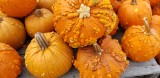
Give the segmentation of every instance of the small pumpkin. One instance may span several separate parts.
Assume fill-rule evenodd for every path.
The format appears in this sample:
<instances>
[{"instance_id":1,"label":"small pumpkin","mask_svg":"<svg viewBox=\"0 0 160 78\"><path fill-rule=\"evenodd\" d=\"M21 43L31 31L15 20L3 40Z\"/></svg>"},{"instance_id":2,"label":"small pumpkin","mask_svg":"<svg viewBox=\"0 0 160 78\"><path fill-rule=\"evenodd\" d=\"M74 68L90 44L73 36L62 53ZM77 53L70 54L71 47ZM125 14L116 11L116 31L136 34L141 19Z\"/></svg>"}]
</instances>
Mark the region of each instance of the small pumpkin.
<instances>
[{"instance_id":1,"label":"small pumpkin","mask_svg":"<svg viewBox=\"0 0 160 78\"><path fill-rule=\"evenodd\" d=\"M1 66L0 71L1 71L0 74L0 78L17 78L18 76L21 72L22 66L21 67L22 63L22 59L16 50L7 44L3 43L0 42L0 68Z\"/></svg>"},{"instance_id":2,"label":"small pumpkin","mask_svg":"<svg viewBox=\"0 0 160 78\"><path fill-rule=\"evenodd\" d=\"M149 0L152 7L156 7L155 6L160 3L160 0Z\"/></svg>"},{"instance_id":3,"label":"small pumpkin","mask_svg":"<svg viewBox=\"0 0 160 78\"><path fill-rule=\"evenodd\" d=\"M94 43L105 34L105 32L107 29L107 27L109 31L106 33L111 33L114 27L114 23L115 24L113 20L115 19L114 12L109 0L58 0L53 6L54 17L55 31L63 38L65 42L69 43L70 46L74 48L81 47L93 44Z\"/></svg>"},{"instance_id":4,"label":"small pumpkin","mask_svg":"<svg viewBox=\"0 0 160 78\"><path fill-rule=\"evenodd\" d=\"M38 32L44 32L42 33L53 31L54 29L53 17L53 13L47 9L43 8L39 9L37 9L31 14L25 18L25 24L26 30L28 34L31 38L33 38L35 33Z\"/></svg>"},{"instance_id":5,"label":"small pumpkin","mask_svg":"<svg viewBox=\"0 0 160 78\"><path fill-rule=\"evenodd\" d=\"M124 2L120 8L119 7L118 16L120 21L120 25L125 29L126 29L131 26L134 25L141 25L145 24L143 22L143 18L146 17L148 18L148 22L150 23L152 14L152 12L149 2L146 0L128 0Z\"/></svg>"},{"instance_id":6,"label":"small pumpkin","mask_svg":"<svg viewBox=\"0 0 160 78\"><path fill-rule=\"evenodd\" d=\"M125 32L122 38L121 43L122 47L124 51L127 55L128 57L134 61L139 62L144 62L149 60L153 58L159 53L160 45L160 35L158 31L153 27L150 27L149 23L147 22L147 18L145 17L144 19L145 25L138 25L136 26L134 25L128 28Z\"/></svg>"},{"instance_id":7,"label":"small pumpkin","mask_svg":"<svg viewBox=\"0 0 160 78\"><path fill-rule=\"evenodd\" d=\"M153 6L152 13L153 11L153 15L160 15L160 4L158 4L154 7Z\"/></svg>"},{"instance_id":8,"label":"small pumpkin","mask_svg":"<svg viewBox=\"0 0 160 78\"><path fill-rule=\"evenodd\" d=\"M31 11L35 8L37 4L37 0L0 0L0 10L1 10L6 14L9 16L18 17L23 17L29 14L30 12L31 14Z\"/></svg>"},{"instance_id":9,"label":"small pumpkin","mask_svg":"<svg viewBox=\"0 0 160 78\"><path fill-rule=\"evenodd\" d=\"M58 34L50 32L48 33L41 33L37 32L35 35L35 39L34 37L31 42L28 46L25 53L25 63L26 67L29 71L30 73L39 78L57 78L63 75L67 72L68 72L71 67L72 67L73 55L72 49L68 46Z\"/></svg>"},{"instance_id":10,"label":"small pumpkin","mask_svg":"<svg viewBox=\"0 0 160 78\"><path fill-rule=\"evenodd\" d=\"M122 3L126 1L127 0L110 0L111 3L115 12L119 12L118 11Z\"/></svg>"},{"instance_id":11,"label":"small pumpkin","mask_svg":"<svg viewBox=\"0 0 160 78\"><path fill-rule=\"evenodd\" d=\"M108 35L102 40L102 41L99 45L95 43L93 46L89 45L91 46L83 47L78 49L77 57L74 63L74 66L79 70L80 74L80 78L120 78L120 75L124 72L127 67L129 62L126 60L126 56L125 53L123 53L122 49L118 41L118 40L110 38L112 37Z\"/></svg>"},{"instance_id":12,"label":"small pumpkin","mask_svg":"<svg viewBox=\"0 0 160 78\"><path fill-rule=\"evenodd\" d=\"M19 48L24 44L26 37L26 32L24 26L22 22L14 18L3 15L0 15L0 29L1 27L0 32L0 42L6 43L13 47L14 49L18 49Z\"/></svg>"},{"instance_id":13,"label":"small pumpkin","mask_svg":"<svg viewBox=\"0 0 160 78\"><path fill-rule=\"evenodd\" d=\"M38 7L41 8L45 8L51 10L52 10L52 5L57 1L55 0L39 0L38 3Z\"/></svg>"}]
</instances>

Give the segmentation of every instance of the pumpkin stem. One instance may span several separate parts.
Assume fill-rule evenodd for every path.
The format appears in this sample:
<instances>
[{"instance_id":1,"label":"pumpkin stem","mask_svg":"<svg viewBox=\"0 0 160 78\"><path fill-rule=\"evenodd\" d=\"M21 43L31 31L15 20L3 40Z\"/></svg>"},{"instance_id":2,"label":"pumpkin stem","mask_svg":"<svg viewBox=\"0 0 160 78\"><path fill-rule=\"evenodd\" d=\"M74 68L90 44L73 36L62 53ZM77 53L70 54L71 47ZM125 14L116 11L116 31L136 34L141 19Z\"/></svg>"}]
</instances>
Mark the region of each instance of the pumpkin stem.
<instances>
[{"instance_id":1,"label":"pumpkin stem","mask_svg":"<svg viewBox=\"0 0 160 78\"><path fill-rule=\"evenodd\" d=\"M38 32L35 34L35 38L38 43L39 47L40 45L41 50L45 50L49 45L49 43L46 39L43 33Z\"/></svg>"},{"instance_id":2,"label":"pumpkin stem","mask_svg":"<svg viewBox=\"0 0 160 78\"><path fill-rule=\"evenodd\" d=\"M42 9L36 9L34 13L37 17L42 17L43 15L42 11L40 10Z\"/></svg>"},{"instance_id":3,"label":"pumpkin stem","mask_svg":"<svg viewBox=\"0 0 160 78\"><path fill-rule=\"evenodd\" d=\"M3 20L2 17L0 17L0 24Z\"/></svg>"},{"instance_id":4,"label":"pumpkin stem","mask_svg":"<svg viewBox=\"0 0 160 78\"><path fill-rule=\"evenodd\" d=\"M93 44L95 51L95 53L101 56L102 54L103 49L96 43Z\"/></svg>"},{"instance_id":5,"label":"pumpkin stem","mask_svg":"<svg viewBox=\"0 0 160 78\"><path fill-rule=\"evenodd\" d=\"M132 0L131 5L137 5L137 0Z\"/></svg>"},{"instance_id":6,"label":"pumpkin stem","mask_svg":"<svg viewBox=\"0 0 160 78\"><path fill-rule=\"evenodd\" d=\"M150 34L150 26L148 22L147 17L145 17L143 18L146 29L147 33Z\"/></svg>"}]
</instances>

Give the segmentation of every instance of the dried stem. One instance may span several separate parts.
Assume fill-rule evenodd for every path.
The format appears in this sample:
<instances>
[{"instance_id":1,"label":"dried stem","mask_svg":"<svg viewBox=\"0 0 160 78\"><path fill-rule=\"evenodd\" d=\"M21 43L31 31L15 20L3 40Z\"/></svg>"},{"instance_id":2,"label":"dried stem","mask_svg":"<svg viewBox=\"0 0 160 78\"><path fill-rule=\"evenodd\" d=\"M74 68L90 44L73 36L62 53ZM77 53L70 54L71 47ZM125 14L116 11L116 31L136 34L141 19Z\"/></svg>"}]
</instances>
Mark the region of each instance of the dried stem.
<instances>
[{"instance_id":1,"label":"dried stem","mask_svg":"<svg viewBox=\"0 0 160 78\"><path fill-rule=\"evenodd\" d=\"M132 0L131 5L137 5L137 0Z\"/></svg>"},{"instance_id":2,"label":"dried stem","mask_svg":"<svg viewBox=\"0 0 160 78\"><path fill-rule=\"evenodd\" d=\"M36 9L34 13L37 17L42 17L43 15L42 11L40 10L42 9Z\"/></svg>"},{"instance_id":3,"label":"dried stem","mask_svg":"<svg viewBox=\"0 0 160 78\"><path fill-rule=\"evenodd\" d=\"M102 54L103 49L96 43L93 44L95 51L95 53L101 56Z\"/></svg>"},{"instance_id":4,"label":"dried stem","mask_svg":"<svg viewBox=\"0 0 160 78\"><path fill-rule=\"evenodd\" d=\"M43 33L38 32L35 34L35 38L37 42L41 49L41 50L45 50L49 45L49 43L46 39Z\"/></svg>"},{"instance_id":5,"label":"dried stem","mask_svg":"<svg viewBox=\"0 0 160 78\"><path fill-rule=\"evenodd\" d=\"M147 17L144 17L143 19L147 33L150 34L150 26L148 22Z\"/></svg>"}]
</instances>

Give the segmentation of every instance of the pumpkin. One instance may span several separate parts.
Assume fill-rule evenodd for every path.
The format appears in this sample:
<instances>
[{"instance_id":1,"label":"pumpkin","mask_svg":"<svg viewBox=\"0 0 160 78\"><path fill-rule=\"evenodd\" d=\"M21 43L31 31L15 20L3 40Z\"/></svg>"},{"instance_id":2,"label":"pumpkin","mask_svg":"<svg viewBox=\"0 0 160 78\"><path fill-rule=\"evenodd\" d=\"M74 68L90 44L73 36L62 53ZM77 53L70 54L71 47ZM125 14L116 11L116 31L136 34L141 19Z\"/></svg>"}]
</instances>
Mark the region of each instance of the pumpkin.
<instances>
[{"instance_id":1,"label":"pumpkin","mask_svg":"<svg viewBox=\"0 0 160 78\"><path fill-rule=\"evenodd\" d=\"M112 39L111 36L107 35L102 41L99 45L95 43L93 46L82 47L78 49L77 57L75 61L74 62L74 66L79 70L80 74L80 78L120 78L120 75L124 72L127 67L129 62L126 60L126 56L117 40L116 39Z\"/></svg>"},{"instance_id":2,"label":"pumpkin","mask_svg":"<svg viewBox=\"0 0 160 78\"><path fill-rule=\"evenodd\" d=\"M39 78L57 78L63 75L67 72L68 72L71 67L72 67L73 55L72 49L68 46L58 34L50 32L48 33L41 33L37 32L35 35L35 39L34 37L31 42L28 46L25 53L25 63L26 67L29 71L30 73Z\"/></svg>"},{"instance_id":3,"label":"pumpkin","mask_svg":"<svg viewBox=\"0 0 160 78\"><path fill-rule=\"evenodd\" d=\"M13 47L14 49L18 49L19 48L24 44L26 36L26 34L24 26L22 22L14 18L9 17L4 15L0 15L0 29L1 27L0 34L0 42L6 43Z\"/></svg>"},{"instance_id":4,"label":"pumpkin","mask_svg":"<svg viewBox=\"0 0 160 78\"><path fill-rule=\"evenodd\" d=\"M149 0L152 7L153 7L160 3L160 0Z\"/></svg>"},{"instance_id":5,"label":"pumpkin","mask_svg":"<svg viewBox=\"0 0 160 78\"><path fill-rule=\"evenodd\" d=\"M41 9L37 9L30 15L25 18L25 24L26 30L28 34L31 38L33 38L35 33L38 32L43 32L43 33L52 31L53 30L54 30L53 15L53 13L47 9L43 8Z\"/></svg>"},{"instance_id":6,"label":"pumpkin","mask_svg":"<svg viewBox=\"0 0 160 78\"><path fill-rule=\"evenodd\" d=\"M1 10L9 16L18 17L23 17L27 15L35 8L37 4L37 0L0 0L0 10Z\"/></svg>"},{"instance_id":7,"label":"pumpkin","mask_svg":"<svg viewBox=\"0 0 160 78\"><path fill-rule=\"evenodd\" d=\"M108 30L106 33L111 33L115 25L114 20L115 18L114 14L115 14L109 0L59 0L53 5L54 19L53 19L55 26L55 31L63 38L65 42L69 43L70 46L74 48L81 47L93 44L94 43L105 34L105 31Z\"/></svg>"},{"instance_id":8,"label":"pumpkin","mask_svg":"<svg viewBox=\"0 0 160 78\"><path fill-rule=\"evenodd\" d=\"M158 4L154 7L153 6L152 13L153 11L153 15L160 15L160 4Z\"/></svg>"},{"instance_id":9,"label":"pumpkin","mask_svg":"<svg viewBox=\"0 0 160 78\"><path fill-rule=\"evenodd\" d=\"M126 1L127 0L110 0L111 3L115 12L119 12L118 11L122 3Z\"/></svg>"},{"instance_id":10,"label":"pumpkin","mask_svg":"<svg viewBox=\"0 0 160 78\"><path fill-rule=\"evenodd\" d=\"M41 8L45 8L51 10L52 10L52 5L57 1L55 0L39 0L38 3L38 7Z\"/></svg>"},{"instance_id":11,"label":"pumpkin","mask_svg":"<svg viewBox=\"0 0 160 78\"><path fill-rule=\"evenodd\" d=\"M147 23L147 18L145 17L144 19L145 25L138 25L136 26L134 25L128 28L125 32L122 38L121 43L123 49L125 53L126 53L128 57L134 61L139 62L144 62L149 60L153 58L159 53L160 45L160 35L159 33L155 28L151 27L150 26L148 22Z\"/></svg>"},{"instance_id":12,"label":"pumpkin","mask_svg":"<svg viewBox=\"0 0 160 78\"><path fill-rule=\"evenodd\" d=\"M126 1L125 1L119 9L118 14L119 19L120 21L120 25L125 29L126 29L131 26L134 25L141 25L145 24L143 22L143 17L147 17L148 18L148 22L150 23L152 14L152 12L149 2L146 0L128 0Z\"/></svg>"},{"instance_id":13,"label":"pumpkin","mask_svg":"<svg viewBox=\"0 0 160 78\"><path fill-rule=\"evenodd\" d=\"M22 59L18 53L17 51L7 44L3 43L0 42L0 68L1 66L0 71L1 71L0 74L0 78L17 78L20 73L21 73L22 65L21 67L22 63Z\"/></svg>"}]
</instances>

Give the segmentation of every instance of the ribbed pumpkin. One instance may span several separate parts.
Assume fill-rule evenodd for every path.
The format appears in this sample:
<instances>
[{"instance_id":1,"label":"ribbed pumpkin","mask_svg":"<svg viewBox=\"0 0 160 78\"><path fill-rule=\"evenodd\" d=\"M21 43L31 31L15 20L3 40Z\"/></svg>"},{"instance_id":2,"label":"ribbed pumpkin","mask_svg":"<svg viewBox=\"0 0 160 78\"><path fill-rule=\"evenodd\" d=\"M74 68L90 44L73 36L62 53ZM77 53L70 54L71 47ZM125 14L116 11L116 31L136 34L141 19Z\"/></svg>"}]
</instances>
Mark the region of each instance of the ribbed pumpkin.
<instances>
[{"instance_id":1,"label":"ribbed pumpkin","mask_svg":"<svg viewBox=\"0 0 160 78\"><path fill-rule=\"evenodd\" d=\"M5 13L10 16L17 17L23 17L27 15L35 8L37 4L37 0L0 0L0 10L1 10Z\"/></svg>"},{"instance_id":2,"label":"ribbed pumpkin","mask_svg":"<svg viewBox=\"0 0 160 78\"><path fill-rule=\"evenodd\" d=\"M160 4L158 4L154 7L153 6L152 13L153 11L153 15L160 15Z\"/></svg>"},{"instance_id":3,"label":"ribbed pumpkin","mask_svg":"<svg viewBox=\"0 0 160 78\"><path fill-rule=\"evenodd\" d=\"M71 67L72 67L73 55L72 49L68 46L58 34L54 33L39 33L39 32L35 34L35 38L33 38L31 42L28 46L25 53L25 63L26 67L29 71L30 73L39 78L57 78L63 75L67 72L68 72Z\"/></svg>"},{"instance_id":4,"label":"ribbed pumpkin","mask_svg":"<svg viewBox=\"0 0 160 78\"><path fill-rule=\"evenodd\" d=\"M160 47L160 35L158 31L153 27L150 27L146 19L147 18L144 18L145 22L145 25L140 26L142 25L134 26L134 25L128 28L125 32L122 38L121 44L124 51L127 55L127 56L133 60L138 62L142 62L147 61L153 58L159 53Z\"/></svg>"},{"instance_id":5,"label":"ribbed pumpkin","mask_svg":"<svg viewBox=\"0 0 160 78\"><path fill-rule=\"evenodd\" d=\"M78 49L77 57L74 63L74 66L79 70L80 74L80 78L120 78L120 75L124 72L128 65L128 60L127 62L125 53L123 53L122 49L119 43L118 44L118 40L112 39L111 40L111 35L110 37L109 35L105 37L100 44L100 47L99 45L95 43L93 46L89 46L81 48Z\"/></svg>"},{"instance_id":6,"label":"ribbed pumpkin","mask_svg":"<svg viewBox=\"0 0 160 78\"><path fill-rule=\"evenodd\" d=\"M8 44L14 48L17 49L21 47L25 41L26 35L25 29L23 23L20 21L14 18L8 17L2 14L2 16L0 13L0 42L3 42Z\"/></svg>"},{"instance_id":7,"label":"ribbed pumpkin","mask_svg":"<svg viewBox=\"0 0 160 78\"><path fill-rule=\"evenodd\" d=\"M0 68L1 66L0 71L0 78L17 78L20 73L21 73L21 69L22 67L21 66L22 62L22 58L20 56L17 51L7 44L3 43L0 42Z\"/></svg>"},{"instance_id":8,"label":"ribbed pumpkin","mask_svg":"<svg viewBox=\"0 0 160 78\"><path fill-rule=\"evenodd\" d=\"M38 7L41 8L46 8L47 9L52 10L52 5L58 0L38 0Z\"/></svg>"},{"instance_id":9,"label":"ribbed pumpkin","mask_svg":"<svg viewBox=\"0 0 160 78\"><path fill-rule=\"evenodd\" d=\"M126 29L131 26L134 25L141 25L145 24L143 22L143 18L146 17L148 18L148 22L150 23L152 14L152 12L149 2L146 0L128 0L124 2L119 9L118 14L119 19L120 21L120 25L125 29Z\"/></svg>"},{"instance_id":10,"label":"ribbed pumpkin","mask_svg":"<svg viewBox=\"0 0 160 78\"><path fill-rule=\"evenodd\" d=\"M94 43L100 38L104 35L106 30L110 30L106 33L111 33L115 25L113 24L115 24L113 20L115 19L114 12L111 5L109 0L58 0L54 5L53 7L54 17L55 31L63 38L65 42L69 43L70 46L74 48L81 47L88 45L90 45Z\"/></svg>"},{"instance_id":11,"label":"ribbed pumpkin","mask_svg":"<svg viewBox=\"0 0 160 78\"><path fill-rule=\"evenodd\" d=\"M110 0L111 3L115 12L119 12L118 11L122 3L126 1L127 0Z\"/></svg>"},{"instance_id":12,"label":"ribbed pumpkin","mask_svg":"<svg viewBox=\"0 0 160 78\"><path fill-rule=\"evenodd\" d=\"M25 18L25 24L26 30L29 36L33 38L35 33L38 32L44 32L42 33L53 31L54 29L53 17L53 13L47 9L43 8L41 9L37 9L30 15Z\"/></svg>"}]
</instances>

